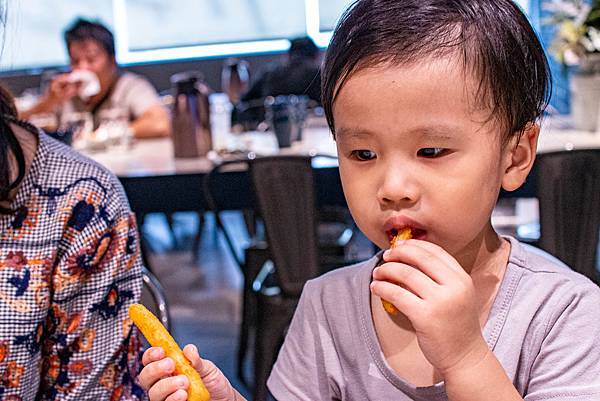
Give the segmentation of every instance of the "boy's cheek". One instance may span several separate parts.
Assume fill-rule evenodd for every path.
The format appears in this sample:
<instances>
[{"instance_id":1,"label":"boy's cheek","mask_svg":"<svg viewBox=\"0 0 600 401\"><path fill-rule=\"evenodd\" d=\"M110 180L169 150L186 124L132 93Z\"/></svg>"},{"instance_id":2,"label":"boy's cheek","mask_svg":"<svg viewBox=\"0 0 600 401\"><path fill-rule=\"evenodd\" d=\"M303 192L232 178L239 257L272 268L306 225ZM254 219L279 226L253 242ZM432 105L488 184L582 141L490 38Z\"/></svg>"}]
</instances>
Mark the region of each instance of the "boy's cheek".
<instances>
[{"instance_id":1,"label":"boy's cheek","mask_svg":"<svg viewBox=\"0 0 600 401\"><path fill-rule=\"evenodd\" d=\"M381 249L387 249L389 246L389 241L383 229L376 224L377 216L373 214L369 215L368 210L374 210L372 207L368 208L352 207L349 202L350 211L355 223L361 232L372 242Z\"/></svg>"}]
</instances>

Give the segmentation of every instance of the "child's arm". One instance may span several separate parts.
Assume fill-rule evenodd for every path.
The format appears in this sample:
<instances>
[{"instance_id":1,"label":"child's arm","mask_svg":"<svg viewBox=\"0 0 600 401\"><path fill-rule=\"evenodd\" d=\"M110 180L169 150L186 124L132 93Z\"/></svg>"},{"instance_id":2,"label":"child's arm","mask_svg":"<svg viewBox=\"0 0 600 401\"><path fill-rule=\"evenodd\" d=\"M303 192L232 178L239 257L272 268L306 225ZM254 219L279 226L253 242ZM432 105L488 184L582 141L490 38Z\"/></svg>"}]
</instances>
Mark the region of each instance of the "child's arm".
<instances>
[{"instance_id":1,"label":"child's arm","mask_svg":"<svg viewBox=\"0 0 600 401\"><path fill-rule=\"evenodd\" d=\"M484 357L478 361L474 360L469 363L467 360L465 366L457 366L452 372L447 372L444 376L447 395L449 400L454 401L522 401L523 399L518 392L506 374L503 368L497 359L484 342L484 345L487 350Z\"/></svg>"},{"instance_id":2,"label":"child's arm","mask_svg":"<svg viewBox=\"0 0 600 401\"><path fill-rule=\"evenodd\" d=\"M474 286L470 276L465 272L456 260L439 246L423 241L408 240L393 250L386 251L383 258L387 262L373 272L372 293L393 303L411 322L415 330L420 348L428 360L443 375L450 401L510 401L523 400L507 376L499 362L489 349L482 335Z\"/></svg>"},{"instance_id":3,"label":"child's arm","mask_svg":"<svg viewBox=\"0 0 600 401\"><path fill-rule=\"evenodd\" d=\"M175 366L174 361L169 358L165 358L165 354L162 348L153 347L145 351L142 360L144 367L139 376L140 385L148 392L150 401L183 401L187 399L186 389L190 383L185 375L172 376ZM183 349L183 353L200 375L211 396L211 401L247 401L232 386L220 370L210 361L201 359L195 346L189 344Z\"/></svg>"}]
</instances>

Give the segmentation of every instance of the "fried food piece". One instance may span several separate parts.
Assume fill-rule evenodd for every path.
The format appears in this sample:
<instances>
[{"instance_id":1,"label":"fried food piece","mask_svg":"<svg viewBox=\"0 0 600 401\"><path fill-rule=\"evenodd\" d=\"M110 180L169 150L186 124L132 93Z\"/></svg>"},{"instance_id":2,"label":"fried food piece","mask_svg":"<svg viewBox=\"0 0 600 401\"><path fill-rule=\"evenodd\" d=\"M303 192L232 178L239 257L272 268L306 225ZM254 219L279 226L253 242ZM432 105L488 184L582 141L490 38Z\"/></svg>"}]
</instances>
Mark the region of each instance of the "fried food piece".
<instances>
[{"instance_id":1,"label":"fried food piece","mask_svg":"<svg viewBox=\"0 0 600 401\"><path fill-rule=\"evenodd\" d=\"M390 242L390 249L394 248L397 244L398 241L407 240L412 238L412 232L410 228L402 228ZM383 307L388 314L395 315L399 312L397 308L391 303L383 299L381 299Z\"/></svg>"},{"instance_id":2,"label":"fried food piece","mask_svg":"<svg viewBox=\"0 0 600 401\"><path fill-rule=\"evenodd\" d=\"M166 329L154 315L144 306L140 304L134 304L129 307L128 311L130 317L143 334L149 343L154 347L161 347L165 351L165 355L175 361L175 373L187 376L190 382L187 391L188 396L187 401L210 401L210 395L203 382L198 372L193 368L191 364L184 355L182 351L173 338Z\"/></svg>"}]
</instances>

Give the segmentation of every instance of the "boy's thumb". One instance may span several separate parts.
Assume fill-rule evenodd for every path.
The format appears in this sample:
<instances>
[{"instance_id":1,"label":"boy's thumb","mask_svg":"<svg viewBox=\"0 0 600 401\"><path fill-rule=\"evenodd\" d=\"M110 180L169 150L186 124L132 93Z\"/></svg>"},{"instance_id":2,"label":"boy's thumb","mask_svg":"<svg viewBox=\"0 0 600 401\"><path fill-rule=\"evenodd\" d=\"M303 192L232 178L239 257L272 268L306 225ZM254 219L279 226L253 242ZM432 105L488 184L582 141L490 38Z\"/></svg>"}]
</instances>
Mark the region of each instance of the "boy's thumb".
<instances>
[{"instance_id":1,"label":"boy's thumb","mask_svg":"<svg viewBox=\"0 0 600 401\"><path fill-rule=\"evenodd\" d=\"M197 349L195 345L191 344L187 344L183 349L183 352L185 356L191 363L193 367L197 370L202 366L199 354Z\"/></svg>"},{"instance_id":2,"label":"boy's thumb","mask_svg":"<svg viewBox=\"0 0 600 401\"><path fill-rule=\"evenodd\" d=\"M185 356L190 362L195 370L203 377L211 373L214 366L211 362L206 360L202 360L199 354L198 350L196 346L192 344L189 344L184 347L183 352Z\"/></svg>"}]
</instances>

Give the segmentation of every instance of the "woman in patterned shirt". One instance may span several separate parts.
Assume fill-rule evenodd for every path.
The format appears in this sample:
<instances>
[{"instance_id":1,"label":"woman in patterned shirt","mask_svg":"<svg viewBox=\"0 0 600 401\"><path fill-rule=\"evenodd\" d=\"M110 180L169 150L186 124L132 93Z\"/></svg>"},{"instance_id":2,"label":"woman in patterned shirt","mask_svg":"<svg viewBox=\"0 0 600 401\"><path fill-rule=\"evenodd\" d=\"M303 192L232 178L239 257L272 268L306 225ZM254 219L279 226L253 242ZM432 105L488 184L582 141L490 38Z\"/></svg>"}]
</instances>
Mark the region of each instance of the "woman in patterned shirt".
<instances>
[{"instance_id":1,"label":"woman in patterned shirt","mask_svg":"<svg viewBox=\"0 0 600 401\"><path fill-rule=\"evenodd\" d=\"M9 95L3 89L0 93L0 401L31 400L139 400L146 397L135 381L139 370L139 337L127 316L127 306L139 299L141 290L141 265L135 221L118 180L105 169L45 135L30 125L17 119L15 107Z\"/></svg>"}]
</instances>

